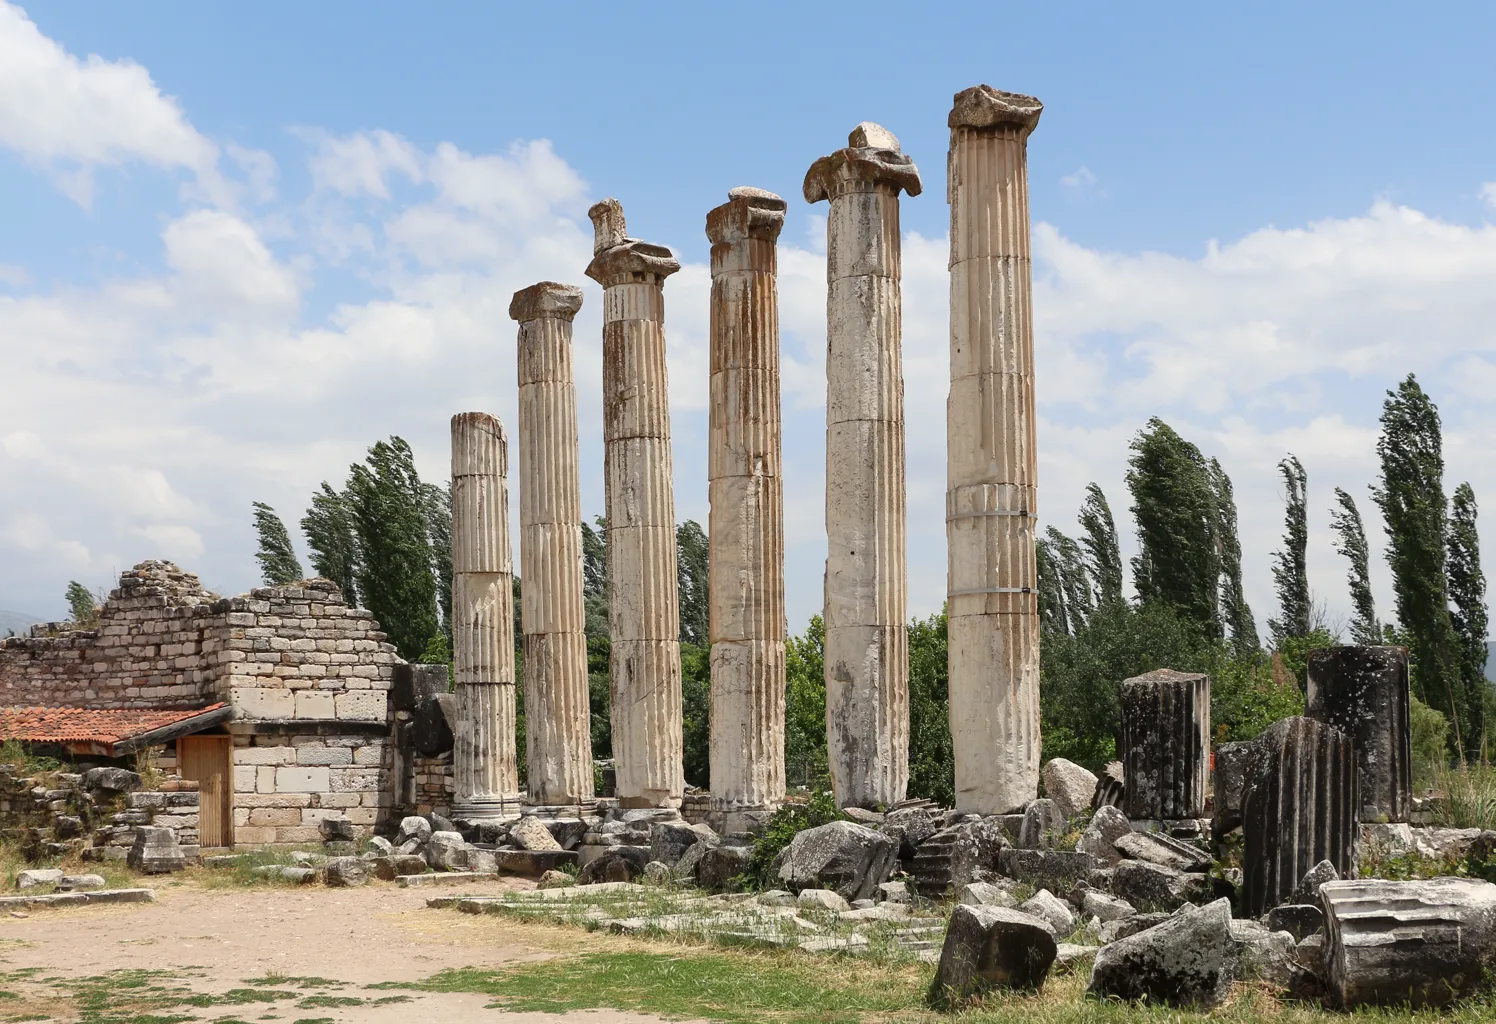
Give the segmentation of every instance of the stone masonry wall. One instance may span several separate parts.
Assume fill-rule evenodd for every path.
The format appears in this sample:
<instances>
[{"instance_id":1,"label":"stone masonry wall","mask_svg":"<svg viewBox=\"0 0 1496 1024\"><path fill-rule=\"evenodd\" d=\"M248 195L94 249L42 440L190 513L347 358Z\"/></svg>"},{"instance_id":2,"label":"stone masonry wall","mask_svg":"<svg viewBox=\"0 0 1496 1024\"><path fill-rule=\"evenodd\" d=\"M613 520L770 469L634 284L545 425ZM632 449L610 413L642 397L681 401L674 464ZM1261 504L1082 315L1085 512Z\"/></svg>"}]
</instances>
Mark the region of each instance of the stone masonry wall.
<instances>
[{"instance_id":1,"label":"stone masonry wall","mask_svg":"<svg viewBox=\"0 0 1496 1024\"><path fill-rule=\"evenodd\" d=\"M234 736L234 834L236 846L320 842L319 824L325 817L347 817L361 834L368 835L388 816L395 800L390 778L391 748L386 735L333 733L337 726L331 722L314 731Z\"/></svg>"}]
</instances>

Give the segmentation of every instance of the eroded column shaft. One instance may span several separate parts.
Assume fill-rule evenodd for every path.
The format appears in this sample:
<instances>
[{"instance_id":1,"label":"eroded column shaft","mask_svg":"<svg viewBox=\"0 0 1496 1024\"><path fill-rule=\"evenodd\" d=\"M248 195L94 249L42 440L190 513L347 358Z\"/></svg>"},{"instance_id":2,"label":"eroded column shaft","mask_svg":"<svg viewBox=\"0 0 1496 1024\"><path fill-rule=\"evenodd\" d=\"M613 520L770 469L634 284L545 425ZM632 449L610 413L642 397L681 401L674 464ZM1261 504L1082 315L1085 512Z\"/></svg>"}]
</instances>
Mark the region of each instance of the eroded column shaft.
<instances>
[{"instance_id":1,"label":"eroded column shaft","mask_svg":"<svg viewBox=\"0 0 1496 1024\"><path fill-rule=\"evenodd\" d=\"M684 786L677 563L664 320L663 281L680 267L667 248L627 238L620 205L609 199L589 210L596 228L595 256L586 273L603 286L603 386L607 536L610 566L611 718L618 796L623 806L679 806Z\"/></svg>"},{"instance_id":2,"label":"eroded column shaft","mask_svg":"<svg viewBox=\"0 0 1496 1024\"><path fill-rule=\"evenodd\" d=\"M511 557L508 529L507 488L507 440L499 419L484 413L460 413L452 418L452 479L453 623L456 723L454 729L454 817L483 818L517 809L519 799L515 728L516 718Z\"/></svg>"},{"instance_id":3,"label":"eroded column shaft","mask_svg":"<svg viewBox=\"0 0 1496 1024\"><path fill-rule=\"evenodd\" d=\"M714 806L728 811L769 809L781 802L785 791L784 742L785 632L783 561L783 513L776 245L786 206L779 196L753 189L733 189L729 202L707 214L707 233L711 243L709 482L711 688L710 707L710 780Z\"/></svg>"},{"instance_id":4,"label":"eroded column shaft","mask_svg":"<svg viewBox=\"0 0 1496 1024\"><path fill-rule=\"evenodd\" d=\"M847 148L815 162L805 180L806 199L829 199L827 235L828 311L826 486L827 556L824 605L828 751L834 794L839 806L886 806L904 798L908 775L908 693L905 450L901 337L899 190L919 194L919 175L890 132L867 123L853 131Z\"/></svg>"},{"instance_id":5,"label":"eroded column shaft","mask_svg":"<svg viewBox=\"0 0 1496 1024\"><path fill-rule=\"evenodd\" d=\"M519 323L518 342L520 505L528 793L532 805L574 805L594 799L583 584L577 414L572 354L572 320L582 301L581 289L547 282L517 292L509 310Z\"/></svg>"},{"instance_id":6,"label":"eroded column shaft","mask_svg":"<svg viewBox=\"0 0 1496 1024\"><path fill-rule=\"evenodd\" d=\"M949 717L953 741L956 809L985 815L1019 810L1036 796L1040 764L1039 691L1039 628L1035 542L1037 464L1026 139L1038 121L1041 105L1035 99L979 86L957 95L949 121L948 199L951 209L950 292L950 389L947 413L948 486L946 508L948 543Z\"/></svg>"}]
</instances>

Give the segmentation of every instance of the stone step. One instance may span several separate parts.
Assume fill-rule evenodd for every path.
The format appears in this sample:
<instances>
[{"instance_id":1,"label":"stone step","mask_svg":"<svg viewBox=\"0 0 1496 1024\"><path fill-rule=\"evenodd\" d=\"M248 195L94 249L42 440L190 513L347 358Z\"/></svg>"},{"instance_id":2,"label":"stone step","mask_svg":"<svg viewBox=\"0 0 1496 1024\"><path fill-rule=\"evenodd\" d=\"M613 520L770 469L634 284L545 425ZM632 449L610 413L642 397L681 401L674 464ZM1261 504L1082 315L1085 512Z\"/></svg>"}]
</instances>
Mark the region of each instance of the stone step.
<instances>
[{"instance_id":1,"label":"stone step","mask_svg":"<svg viewBox=\"0 0 1496 1024\"><path fill-rule=\"evenodd\" d=\"M421 874L399 875L394 879L398 887L414 887L453 884L462 884L483 881L494 881L499 877L497 873L483 872L430 872Z\"/></svg>"},{"instance_id":2,"label":"stone step","mask_svg":"<svg viewBox=\"0 0 1496 1024\"><path fill-rule=\"evenodd\" d=\"M0 908L81 906L91 904L149 902L154 901L153 890L144 888L128 888L124 889L108 889L29 896L0 897Z\"/></svg>"}]
</instances>

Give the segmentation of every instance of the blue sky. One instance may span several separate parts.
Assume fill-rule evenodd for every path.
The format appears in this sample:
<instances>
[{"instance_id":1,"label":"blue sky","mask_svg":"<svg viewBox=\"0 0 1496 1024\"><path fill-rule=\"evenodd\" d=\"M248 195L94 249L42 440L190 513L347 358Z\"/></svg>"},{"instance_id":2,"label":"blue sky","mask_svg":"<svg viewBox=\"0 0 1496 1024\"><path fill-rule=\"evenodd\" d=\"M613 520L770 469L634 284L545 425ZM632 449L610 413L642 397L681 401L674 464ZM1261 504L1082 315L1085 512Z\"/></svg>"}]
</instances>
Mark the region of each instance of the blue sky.
<instances>
[{"instance_id":1,"label":"blue sky","mask_svg":"<svg viewBox=\"0 0 1496 1024\"><path fill-rule=\"evenodd\" d=\"M1293 450L1311 475L1311 582L1332 618L1345 615L1344 568L1326 533L1332 485L1360 498L1377 549L1381 528L1366 498L1381 392L1414 370L1445 412L1450 484L1470 478L1481 498L1496 485L1485 450L1496 374L1496 73L1488 51L1496 14L1484 6L1260 5L1244 11L1113 5L755 5L750 15L718 5L578 6L214 5L64 4L0 10L0 347L11 383L0 422L0 606L55 617L68 578L99 586L142 557L173 557L225 592L255 583L248 501L266 499L294 521L317 480L334 479L376 438L397 432L412 440L428 476L444 475L446 417L472 407L513 418L512 290L548 276L589 286L577 330L586 507L601 507L595 290L584 279L590 201L617 195L635 235L674 246L687 268L667 286L679 514L704 520L705 213L738 183L770 188L790 198L782 271L791 629L819 605L824 315L821 219L798 196L803 171L865 118L893 129L925 175L925 194L903 202L909 439L911 609L931 613L943 594L945 119L952 92L979 82L1039 96L1047 107L1030 147L1039 363L1041 516L1068 531L1085 482L1100 481L1130 536L1122 477L1127 438L1156 413L1225 463L1240 500L1248 593L1261 625L1273 613L1268 560L1282 530L1275 462ZM1378 568L1380 610L1391 615L1391 588Z\"/></svg>"}]
</instances>

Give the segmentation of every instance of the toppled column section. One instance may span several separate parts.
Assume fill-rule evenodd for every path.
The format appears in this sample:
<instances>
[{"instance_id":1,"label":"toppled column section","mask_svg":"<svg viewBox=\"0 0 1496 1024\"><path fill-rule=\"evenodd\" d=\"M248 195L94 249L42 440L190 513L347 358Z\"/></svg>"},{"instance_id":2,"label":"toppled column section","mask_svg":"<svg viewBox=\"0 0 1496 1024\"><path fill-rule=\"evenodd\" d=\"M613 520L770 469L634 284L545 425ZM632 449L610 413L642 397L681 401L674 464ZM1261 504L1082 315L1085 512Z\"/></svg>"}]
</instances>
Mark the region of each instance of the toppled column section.
<instances>
[{"instance_id":1,"label":"toppled column section","mask_svg":"<svg viewBox=\"0 0 1496 1024\"><path fill-rule=\"evenodd\" d=\"M1352 871L1358 826L1357 782L1351 737L1331 726L1306 717L1293 717L1277 721L1252 742L1255 749L1247 770L1242 799L1242 825L1244 838L1242 905L1245 916L1258 917L1288 900L1310 868L1327 859L1343 877Z\"/></svg>"},{"instance_id":2,"label":"toppled column section","mask_svg":"<svg viewBox=\"0 0 1496 1024\"><path fill-rule=\"evenodd\" d=\"M528 793L530 804L571 807L594 799L583 587L577 414L572 352L572 322L583 301L580 288L544 281L515 293L510 306L510 317L519 322L518 339L520 506L523 614Z\"/></svg>"},{"instance_id":3,"label":"toppled column section","mask_svg":"<svg viewBox=\"0 0 1496 1024\"><path fill-rule=\"evenodd\" d=\"M785 643L783 508L776 245L787 207L779 196L755 188L734 188L728 202L707 214L706 231L711 244L709 479L711 691L710 718L710 780L714 807L729 813L771 810L782 801L785 790L784 741Z\"/></svg>"},{"instance_id":4,"label":"toppled column section","mask_svg":"<svg viewBox=\"0 0 1496 1024\"><path fill-rule=\"evenodd\" d=\"M1122 728L1122 759L1126 782L1125 812L1130 819L1174 820L1203 817L1207 793L1210 714L1210 677L1162 669L1123 681L1121 696Z\"/></svg>"},{"instance_id":5,"label":"toppled column section","mask_svg":"<svg viewBox=\"0 0 1496 1024\"><path fill-rule=\"evenodd\" d=\"M588 210L595 229L594 258L585 273L604 287L603 330L603 391L607 536L610 572L611 716L618 798L623 807L679 807L684 790L681 676L673 482L664 321L663 282L681 268L668 248L627 237L621 203L607 198Z\"/></svg>"},{"instance_id":6,"label":"toppled column section","mask_svg":"<svg viewBox=\"0 0 1496 1024\"><path fill-rule=\"evenodd\" d=\"M511 556L508 527L507 488L507 441L501 421L487 413L469 412L452 416L452 493L453 625L456 720L454 730L454 818L480 820L517 812L520 806L515 730L516 720Z\"/></svg>"},{"instance_id":7,"label":"toppled column section","mask_svg":"<svg viewBox=\"0 0 1496 1024\"><path fill-rule=\"evenodd\" d=\"M1311 651L1308 658L1306 715L1339 728L1350 736L1355 748L1361 802L1360 815L1362 822L1407 822L1411 803L1411 741L1408 649L1396 646L1339 646Z\"/></svg>"},{"instance_id":8,"label":"toppled column section","mask_svg":"<svg viewBox=\"0 0 1496 1024\"><path fill-rule=\"evenodd\" d=\"M899 192L918 195L922 187L917 169L890 131L865 121L850 133L848 147L817 160L808 171L802 192L808 202L830 201L827 225L828 310L826 484L827 556L824 603L828 755L835 799L839 806L887 807L905 797L908 774L908 690L905 450L901 337Z\"/></svg>"},{"instance_id":9,"label":"toppled column section","mask_svg":"<svg viewBox=\"0 0 1496 1024\"><path fill-rule=\"evenodd\" d=\"M1026 143L1043 110L1039 100L981 85L956 94L949 118L948 200L951 209L950 292L950 390L947 411L947 495L949 656L949 713L955 764L955 801L957 810L985 814L1014 812L1036 797L1040 764L1039 687L1039 627L1035 538L1037 455L1035 433L1034 355Z\"/></svg>"}]
</instances>

